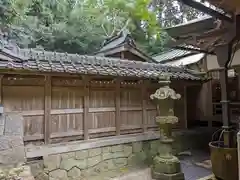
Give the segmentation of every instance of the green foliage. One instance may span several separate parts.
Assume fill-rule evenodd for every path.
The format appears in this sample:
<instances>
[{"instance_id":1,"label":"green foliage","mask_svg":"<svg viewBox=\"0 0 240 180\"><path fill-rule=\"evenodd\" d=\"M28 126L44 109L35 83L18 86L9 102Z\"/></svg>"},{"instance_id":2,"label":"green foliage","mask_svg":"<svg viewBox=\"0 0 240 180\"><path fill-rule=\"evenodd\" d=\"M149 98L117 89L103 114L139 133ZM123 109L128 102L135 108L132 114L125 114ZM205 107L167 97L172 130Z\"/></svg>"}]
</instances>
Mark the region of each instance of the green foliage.
<instances>
[{"instance_id":1,"label":"green foliage","mask_svg":"<svg viewBox=\"0 0 240 180\"><path fill-rule=\"evenodd\" d=\"M0 18L1 25L0 31L7 32L11 39L13 39L22 47L42 47L47 50L85 54L90 54L98 50L102 42L107 38L117 33L123 29L128 28L139 45L143 50L150 54L158 53L163 50L163 46L168 38L166 34L161 29L160 24L165 25L170 23L162 22L163 12L165 13L164 17L173 17L175 22L180 22L179 17L174 10L177 10L173 5L173 0L169 0L163 5L162 0L0 0ZM171 8L170 11L166 11L166 7Z\"/></svg>"},{"instance_id":2,"label":"green foliage","mask_svg":"<svg viewBox=\"0 0 240 180\"><path fill-rule=\"evenodd\" d=\"M113 35L125 28L128 28L134 34L141 33L136 36L143 37L139 42L144 44L148 43L149 39L154 37L159 37L160 30L155 12L151 12L148 8L149 0L94 0L87 0L83 1L77 0L4 0L0 1L1 27L7 27L0 29L6 32L10 35L11 39L15 39L20 46L25 47L35 47L40 46L47 50L66 51L72 53L88 54L97 51L105 38Z\"/></svg>"}]
</instances>

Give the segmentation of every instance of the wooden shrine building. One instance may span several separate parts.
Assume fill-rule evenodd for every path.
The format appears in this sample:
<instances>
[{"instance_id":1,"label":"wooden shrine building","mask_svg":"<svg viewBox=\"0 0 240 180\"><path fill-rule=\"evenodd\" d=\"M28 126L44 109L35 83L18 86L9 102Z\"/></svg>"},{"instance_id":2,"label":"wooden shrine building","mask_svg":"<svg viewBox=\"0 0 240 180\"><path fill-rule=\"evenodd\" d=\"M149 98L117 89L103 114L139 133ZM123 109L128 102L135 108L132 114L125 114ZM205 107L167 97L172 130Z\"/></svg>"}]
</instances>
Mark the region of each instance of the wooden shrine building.
<instances>
[{"instance_id":1,"label":"wooden shrine building","mask_svg":"<svg viewBox=\"0 0 240 180\"><path fill-rule=\"evenodd\" d=\"M170 74L172 81L172 86L182 95L182 99L175 104L175 111L180 120L178 127L182 128L186 127L186 107L187 100L184 98L186 93L184 89L189 85L201 84L204 77L195 72L187 69L154 63L151 58L146 55L139 50L126 34L121 33L105 43L101 50L94 56L71 54L32 49L21 49L2 39L0 53L0 71L1 75L0 82L0 100L5 112L17 112L23 115L24 119L24 139L25 143L42 144L54 143L75 140L88 139L126 134L144 133L148 131L157 130L155 119L156 110L149 97L160 85L157 78ZM111 45L113 47L106 48Z\"/></svg>"}]
</instances>

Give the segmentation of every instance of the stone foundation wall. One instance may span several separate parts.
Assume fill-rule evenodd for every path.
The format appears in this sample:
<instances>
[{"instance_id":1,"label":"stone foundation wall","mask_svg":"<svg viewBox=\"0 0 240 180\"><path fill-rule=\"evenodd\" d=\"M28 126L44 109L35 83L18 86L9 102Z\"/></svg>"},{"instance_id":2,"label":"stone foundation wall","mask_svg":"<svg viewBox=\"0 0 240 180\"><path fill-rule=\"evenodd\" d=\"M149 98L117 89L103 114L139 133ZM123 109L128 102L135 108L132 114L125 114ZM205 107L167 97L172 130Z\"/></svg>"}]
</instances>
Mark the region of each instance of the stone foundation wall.
<instances>
[{"instance_id":1,"label":"stone foundation wall","mask_svg":"<svg viewBox=\"0 0 240 180\"><path fill-rule=\"evenodd\" d=\"M150 164L153 157L156 155L158 147L158 140L148 141L130 143L126 144L109 146L105 147L91 149L78 151L59 154L51 155L44 157L42 163L38 163L40 162L30 164L33 174L36 180L75 180L88 179L94 176L98 177L105 172L114 170L119 169L119 170L130 167L135 166L141 166Z\"/></svg>"},{"instance_id":2,"label":"stone foundation wall","mask_svg":"<svg viewBox=\"0 0 240 180\"><path fill-rule=\"evenodd\" d=\"M104 174L111 171L119 170L119 171L127 169L130 167L137 167L148 166L152 165L152 159L156 156L158 152L158 148L161 148L160 141L158 140L149 140L145 141L142 141L118 145L115 145L83 150L59 154L55 154L43 157L43 160L29 163L31 167L32 173L36 180L82 180L91 179L95 177L98 180L102 179L100 177L105 177ZM177 154L182 151L196 149L202 149L203 147L207 147L209 140L209 135L211 138L211 133L203 132L198 130L191 132L191 131L176 133L176 140L174 144L174 154Z\"/></svg>"},{"instance_id":3,"label":"stone foundation wall","mask_svg":"<svg viewBox=\"0 0 240 180\"><path fill-rule=\"evenodd\" d=\"M24 145L23 140L23 117L17 113L5 113L0 115L0 180L34 180L34 178L31 173L30 166L26 166L22 165L26 162L26 157Z\"/></svg>"}]
</instances>

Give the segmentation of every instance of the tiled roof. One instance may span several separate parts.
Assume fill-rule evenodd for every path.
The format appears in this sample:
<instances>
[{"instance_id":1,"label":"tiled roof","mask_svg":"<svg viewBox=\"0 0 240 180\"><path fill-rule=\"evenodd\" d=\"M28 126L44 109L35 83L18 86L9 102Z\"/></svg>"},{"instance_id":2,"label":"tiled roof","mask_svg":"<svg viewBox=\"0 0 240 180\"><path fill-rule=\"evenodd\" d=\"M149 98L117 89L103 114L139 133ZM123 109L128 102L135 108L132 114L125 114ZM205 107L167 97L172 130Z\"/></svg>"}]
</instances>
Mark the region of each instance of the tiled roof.
<instances>
[{"instance_id":1,"label":"tiled roof","mask_svg":"<svg viewBox=\"0 0 240 180\"><path fill-rule=\"evenodd\" d=\"M186 50L174 49L170 49L170 50L160 53L162 54L154 55L152 58L156 61L161 63L162 62L171 60L183 57L189 55L193 54L193 52Z\"/></svg>"},{"instance_id":2,"label":"tiled roof","mask_svg":"<svg viewBox=\"0 0 240 180\"><path fill-rule=\"evenodd\" d=\"M99 75L122 76L156 79L162 75L169 75L173 78L185 79L196 80L200 80L203 78L201 76L181 68L165 65L153 63L133 61L126 60L114 58L101 57L62 53L45 51L43 50L21 49L18 48L13 51L5 48L0 49L1 54L0 58L0 69L11 70L24 70L42 72L60 72L82 74Z\"/></svg>"},{"instance_id":3,"label":"tiled roof","mask_svg":"<svg viewBox=\"0 0 240 180\"><path fill-rule=\"evenodd\" d=\"M103 47L98 51L101 52L112 49L113 48L118 47L123 44L125 43L130 44L133 46L137 46L135 45L135 41L133 40L131 35L129 31L128 30L124 30L120 32L115 36L114 36L107 40L103 43Z\"/></svg>"}]
</instances>

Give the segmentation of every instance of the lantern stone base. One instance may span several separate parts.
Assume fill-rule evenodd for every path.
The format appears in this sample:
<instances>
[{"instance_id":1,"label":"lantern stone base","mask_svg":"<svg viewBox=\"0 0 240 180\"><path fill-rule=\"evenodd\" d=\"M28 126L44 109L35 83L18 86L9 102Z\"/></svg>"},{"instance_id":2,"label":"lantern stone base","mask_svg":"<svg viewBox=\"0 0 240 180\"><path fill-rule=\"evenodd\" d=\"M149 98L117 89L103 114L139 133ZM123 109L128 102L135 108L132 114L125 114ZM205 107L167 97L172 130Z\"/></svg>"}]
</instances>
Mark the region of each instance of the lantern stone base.
<instances>
[{"instance_id":1,"label":"lantern stone base","mask_svg":"<svg viewBox=\"0 0 240 180\"><path fill-rule=\"evenodd\" d=\"M173 174L160 173L156 172L152 172L152 178L156 180L184 180L184 174L182 172Z\"/></svg>"},{"instance_id":2,"label":"lantern stone base","mask_svg":"<svg viewBox=\"0 0 240 180\"><path fill-rule=\"evenodd\" d=\"M185 174L181 173L181 168L180 163L177 157L173 156L169 157L165 157L157 156L154 158L154 162L152 168L152 177L157 180L184 180L184 175Z\"/></svg>"},{"instance_id":3,"label":"lantern stone base","mask_svg":"<svg viewBox=\"0 0 240 180\"><path fill-rule=\"evenodd\" d=\"M181 168L179 160L174 156L173 156L169 158L162 157L160 156L156 156L154 159L153 170L160 173L174 174L175 173L181 172Z\"/></svg>"}]
</instances>

